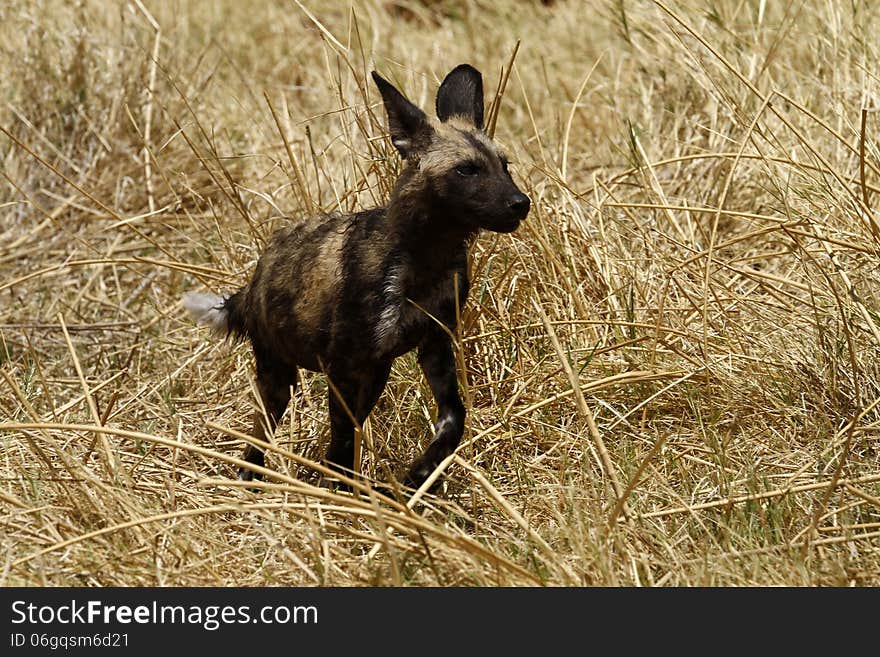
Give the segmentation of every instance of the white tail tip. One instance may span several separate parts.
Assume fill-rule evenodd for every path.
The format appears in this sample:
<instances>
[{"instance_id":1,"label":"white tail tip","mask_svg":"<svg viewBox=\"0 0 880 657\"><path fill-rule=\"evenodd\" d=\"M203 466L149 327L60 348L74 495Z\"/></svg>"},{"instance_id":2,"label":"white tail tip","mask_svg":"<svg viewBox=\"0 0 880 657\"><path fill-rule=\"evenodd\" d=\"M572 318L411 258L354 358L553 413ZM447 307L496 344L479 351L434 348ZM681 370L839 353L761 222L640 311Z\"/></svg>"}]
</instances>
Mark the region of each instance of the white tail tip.
<instances>
[{"instance_id":1,"label":"white tail tip","mask_svg":"<svg viewBox=\"0 0 880 657\"><path fill-rule=\"evenodd\" d=\"M183 296L183 305L189 315L198 324L210 327L212 335L223 336L228 332L228 311L224 308L224 304L228 297L208 293L190 292Z\"/></svg>"}]
</instances>

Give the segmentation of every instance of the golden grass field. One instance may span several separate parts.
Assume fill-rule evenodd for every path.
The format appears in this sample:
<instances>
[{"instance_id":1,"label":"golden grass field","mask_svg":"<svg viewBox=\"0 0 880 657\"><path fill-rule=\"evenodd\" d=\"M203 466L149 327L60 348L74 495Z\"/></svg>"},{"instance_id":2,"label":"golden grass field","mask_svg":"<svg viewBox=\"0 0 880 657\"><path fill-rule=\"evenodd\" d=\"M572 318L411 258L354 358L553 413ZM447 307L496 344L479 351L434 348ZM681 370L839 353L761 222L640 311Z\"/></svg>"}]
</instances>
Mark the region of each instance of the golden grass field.
<instances>
[{"instance_id":1,"label":"golden grass field","mask_svg":"<svg viewBox=\"0 0 880 657\"><path fill-rule=\"evenodd\" d=\"M738 585L880 585L880 274L878 49L880 6L862 1L523 1L209 2L12 0L0 12L0 585L480 585ZM399 165L369 72L375 68L428 110L445 72L465 60L480 68L497 117L496 139L510 155L514 177L534 203L528 219L514 235L482 234L472 249L473 290L456 343L469 426L440 492L400 502L318 488L317 466L328 438L325 378L308 372L276 434L268 465L278 473L254 492L233 479L253 413L253 367L248 345L213 340L184 316L179 299L186 290L231 291L246 281L269 234L288 216L369 207L385 200ZM377 480L412 460L430 438L433 401L413 355L397 360L387 389L362 433L362 476Z\"/></svg>"}]
</instances>

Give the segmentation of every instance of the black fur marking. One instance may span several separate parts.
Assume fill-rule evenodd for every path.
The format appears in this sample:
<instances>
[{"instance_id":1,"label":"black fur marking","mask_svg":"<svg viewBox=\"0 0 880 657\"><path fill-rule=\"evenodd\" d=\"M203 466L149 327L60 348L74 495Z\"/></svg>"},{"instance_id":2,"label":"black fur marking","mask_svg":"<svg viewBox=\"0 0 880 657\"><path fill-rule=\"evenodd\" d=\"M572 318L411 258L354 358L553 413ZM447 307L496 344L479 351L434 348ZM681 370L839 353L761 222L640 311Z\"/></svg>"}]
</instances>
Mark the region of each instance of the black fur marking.
<instances>
[{"instance_id":1,"label":"black fur marking","mask_svg":"<svg viewBox=\"0 0 880 657\"><path fill-rule=\"evenodd\" d=\"M467 64L461 64L449 73L439 88L436 100L436 112L439 119L444 122L452 116L462 116L470 119L478 130L483 128L483 93L482 76L476 69Z\"/></svg>"}]
</instances>

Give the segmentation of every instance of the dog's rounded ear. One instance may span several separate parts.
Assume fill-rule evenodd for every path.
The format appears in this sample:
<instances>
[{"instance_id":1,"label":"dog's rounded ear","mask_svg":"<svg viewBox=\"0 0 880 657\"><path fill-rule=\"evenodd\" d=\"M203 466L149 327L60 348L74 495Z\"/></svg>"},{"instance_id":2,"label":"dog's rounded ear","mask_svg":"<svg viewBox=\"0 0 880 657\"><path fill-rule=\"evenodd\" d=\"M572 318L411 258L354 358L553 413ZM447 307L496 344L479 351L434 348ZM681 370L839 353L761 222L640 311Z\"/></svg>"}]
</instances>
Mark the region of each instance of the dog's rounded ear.
<instances>
[{"instance_id":1,"label":"dog's rounded ear","mask_svg":"<svg viewBox=\"0 0 880 657\"><path fill-rule=\"evenodd\" d=\"M426 138L432 130L427 117L422 110L415 106L396 88L373 70L372 77L381 94L388 119L389 129L393 145L405 160L421 144L428 142Z\"/></svg>"},{"instance_id":2,"label":"dog's rounded ear","mask_svg":"<svg viewBox=\"0 0 880 657\"><path fill-rule=\"evenodd\" d=\"M436 110L438 118L444 122L453 116L460 116L472 121L477 129L483 129L484 108L482 74L470 64L461 64L452 70L446 77L439 88L436 99Z\"/></svg>"}]
</instances>

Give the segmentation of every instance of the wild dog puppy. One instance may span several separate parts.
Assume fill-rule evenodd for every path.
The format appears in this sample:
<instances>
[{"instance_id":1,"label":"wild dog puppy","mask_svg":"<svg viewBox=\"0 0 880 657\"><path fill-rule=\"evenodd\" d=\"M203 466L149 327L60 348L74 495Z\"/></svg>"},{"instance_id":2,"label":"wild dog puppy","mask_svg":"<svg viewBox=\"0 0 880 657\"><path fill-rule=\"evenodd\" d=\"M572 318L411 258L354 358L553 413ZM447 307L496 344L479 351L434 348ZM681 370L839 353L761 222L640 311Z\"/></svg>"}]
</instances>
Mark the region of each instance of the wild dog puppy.
<instances>
[{"instance_id":1,"label":"wild dog puppy","mask_svg":"<svg viewBox=\"0 0 880 657\"><path fill-rule=\"evenodd\" d=\"M351 214L334 214L295 221L277 232L258 261L252 280L231 297L189 292L182 301L192 317L216 333L249 338L255 358L258 389L266 414L255 412L252 436L266 441L287 406L299 367L326 373L331 383L328 394L331 438L325 462L342 473L354 470L354 420L363 423L385 387L394 359L414 349L438 406L433 442L402 476L403 484L417 488L458 445L464 430L465 412L459 393L450 332L456 328L456 306L464 307L469 287L466 264L468 242L481 228L506 234L516 229L529 211L530 201L512 181L505 156L483 130L484 105L481 73L465 63L448 73L436 95L436 120L431 120L378 73L371 73L384 101L392 143L405 162L386 206ZM262 450L248 445L243 458L257 466L265 463ZM254 472L242 468L238 478L250 481Z\"/></svg>"}]
</instances>

